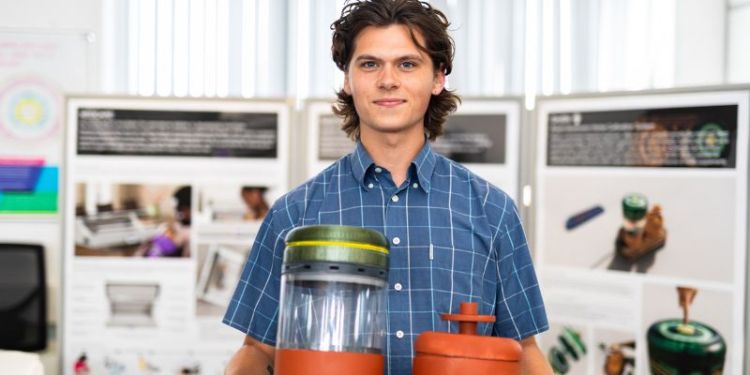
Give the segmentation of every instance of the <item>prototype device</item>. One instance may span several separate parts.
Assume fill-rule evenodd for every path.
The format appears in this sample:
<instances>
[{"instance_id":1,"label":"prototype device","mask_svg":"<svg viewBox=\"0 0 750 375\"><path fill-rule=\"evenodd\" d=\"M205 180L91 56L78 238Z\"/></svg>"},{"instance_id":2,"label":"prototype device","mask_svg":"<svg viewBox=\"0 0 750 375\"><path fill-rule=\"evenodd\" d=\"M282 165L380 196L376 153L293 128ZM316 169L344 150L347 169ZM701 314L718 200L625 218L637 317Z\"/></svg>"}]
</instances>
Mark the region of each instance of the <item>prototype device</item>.
<instances>
[{"instance_id":1,"label":"prototype device","mask_svg":"<svg viewBox=\"0 0 750 375\"><path fill-rule=\"evenodd\" d=\"M111 326L142 327L151 327L156 325L154 318L154 306L160 291L160 286L155 283L147 283L143 284L133 283L106 283L106 293L109 303L111 316L106 325Z\"/></svg>"},{"instance_id":2,"label":"prototype device","mask_svg":"<svg viewBox=\"0 0 750 375\"><path fill-rule=\"evenodd\" d=\"M76 244L78 245L96 249L102 248L135 245L143 242L160 232L160 228L156 225L150 226L144 224L139 220L136 211L120 211L116 212L107 212L89 216L81 216L76 218Z\"/></svg>"}]
</instances>

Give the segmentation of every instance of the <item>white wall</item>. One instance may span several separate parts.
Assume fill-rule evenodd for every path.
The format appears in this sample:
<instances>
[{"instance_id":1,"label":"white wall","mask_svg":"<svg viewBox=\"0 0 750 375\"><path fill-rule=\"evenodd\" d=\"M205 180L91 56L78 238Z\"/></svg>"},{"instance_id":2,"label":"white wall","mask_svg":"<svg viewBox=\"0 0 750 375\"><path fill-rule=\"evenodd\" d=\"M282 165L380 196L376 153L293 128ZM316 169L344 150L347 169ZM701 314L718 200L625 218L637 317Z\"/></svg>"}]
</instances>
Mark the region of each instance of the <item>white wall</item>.
<instances>
[{"instance_id":1,"label":"white wall","mask_svg":"<svg viewBox=\"0 0 750 375\"><path fill-rule=\"evenodd\" d=\"M7 30L57 32L69 33L78 31L85 32L91 32L98 40L102 30L102 0L67 0L63 1L45 0L25 0L23 1L4 1L0 6L0 27ZM98 64L94 64L91 71L90 82L94 88L98 88L100 80L98 68ZM98 43L94 43L94 48L98 57L99 51Z\"/></svg>"},{"instance_id":2,"label":"white wall","mask_svg":"<svg viewBox=\"0 0 750 375\"><path fill-rule=\"evenodd\" d=\"M67 29L90 30L98 31L101 27L101 1L95 0L67 0L63 1L45 0L26 0L24 1L4 2L0 7L0 26L4 27L25 28L38 28L63 30Z\"/></svg>"},{"instance_id":3,"label":"white wall","mask_svg":"<svg viewBox=\"0 0 750 375\"><path fill-rule=\"evenodd\" d=\"M729 2L728 17L728 65L727 80L731 83L746 83L750 82L750 0L733 0Z\"/></svg>"},{"instance_id":4,"label":"white wall","mask_svg":"<svg viewBox=\"0 0 750 375\"><path fill-rule=\"evenodd\" d=\"M726 17L724 1L684 0L679 0L676 4L676 11L675 34L676 38L675 53L675 86L715 85L722 83L724 78L725 60L724 48Z\"/></svg>"}]
</instances>

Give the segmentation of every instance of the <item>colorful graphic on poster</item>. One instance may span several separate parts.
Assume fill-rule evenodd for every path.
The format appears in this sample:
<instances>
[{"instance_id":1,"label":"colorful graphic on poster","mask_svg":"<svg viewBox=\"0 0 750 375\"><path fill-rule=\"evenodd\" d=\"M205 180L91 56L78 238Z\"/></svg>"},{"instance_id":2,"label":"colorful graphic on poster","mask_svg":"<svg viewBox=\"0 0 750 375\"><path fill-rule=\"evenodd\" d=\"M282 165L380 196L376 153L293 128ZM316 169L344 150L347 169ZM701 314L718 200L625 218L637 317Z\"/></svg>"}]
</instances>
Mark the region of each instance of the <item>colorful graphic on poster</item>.
<instances>
[{"instance_id":1,"label":"colorful graphic on poster","mask_svg":"<svg viewBox=\"0 0 750 375\"><path fill-rule=\"evenodd\" d=\"M59 142L56 138L60 127L62 108L62 94L56 86L39 77L25 77L11 80L0 87L0 215L35 214L54 214L58 211Z\"/></svg>"},{"instance_id":2,"label":"colorful graphic on poster","mask_svg":"<svg viewBox=\"0 0 750 375\"><path fill-rule=\"evenodd\" d=\"M19 214L56 213L58 205L58 177L59 171L58 167L46 165L44 159L10 158L0 156L0 214Z\"/></svg>"},{"instance_id":3,"label":"colorful graphic on poster","mask_svg":"<svg viewBox=\"0 0 750 375\"><path fill-rule=\"evenodd\" d=\"M36 140L51 136L59 127L61 121L62 105L62 95L59 89L39 78L24 78L11 81L5 85L0 93L0 131L12 138L20 140Z\"/></svg>"}]
</instances>

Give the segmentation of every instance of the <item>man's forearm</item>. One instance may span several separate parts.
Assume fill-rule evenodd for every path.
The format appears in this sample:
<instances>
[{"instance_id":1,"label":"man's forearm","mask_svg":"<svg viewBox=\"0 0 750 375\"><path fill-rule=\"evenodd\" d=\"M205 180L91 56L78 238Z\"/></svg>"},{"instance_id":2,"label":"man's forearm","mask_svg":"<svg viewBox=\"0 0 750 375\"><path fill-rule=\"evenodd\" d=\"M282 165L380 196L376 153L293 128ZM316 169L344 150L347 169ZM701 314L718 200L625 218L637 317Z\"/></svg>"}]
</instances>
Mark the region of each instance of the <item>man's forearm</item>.
<instances>
[{"instance_id":1,"label":"man's forearm","mask_svg":"<svg viewBox=\"0 0 750 375\"><path fill-rule=\"evenodd\" d=\"M273 373L273 358L259 348L255 345L248 345L244 345L234 354L226 368L225 375L269 375Z\"/></svg>"},{"instance_id":2,"label":"man's forearm","mask_svg":"<svg viewBox=\"0 0 750 375\"><path fill-rule=\"evenodd\" d=\"M521 366L521 374L526 375L548 375L553 374L551 367L549 363L538 346L533 336L525 339L521 340L522 349Z\"/></svg>"}]
</instances>

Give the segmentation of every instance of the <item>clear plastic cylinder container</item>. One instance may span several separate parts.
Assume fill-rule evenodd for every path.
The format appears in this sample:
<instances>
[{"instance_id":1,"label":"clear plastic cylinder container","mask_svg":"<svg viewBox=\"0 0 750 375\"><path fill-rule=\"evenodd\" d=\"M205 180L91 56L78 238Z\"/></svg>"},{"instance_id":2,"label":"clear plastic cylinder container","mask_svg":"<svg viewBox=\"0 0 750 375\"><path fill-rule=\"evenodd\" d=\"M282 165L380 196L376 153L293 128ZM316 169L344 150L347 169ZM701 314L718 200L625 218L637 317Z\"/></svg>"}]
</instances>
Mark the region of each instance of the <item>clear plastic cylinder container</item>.
<instances>
[{"instance_id":1,"label":"clear plastic cylinder container","mask_svg":"<svg viewBox=\"0 0 750 375\"><path fill-rule=\"evenodd\" d=\"M388 244L384 236L378 232L357 227L341 226L308 226L295 229L287 235L282 271L279 325L277 333L277 349L308 350L323 352L338 352L382 354L385 347L386 293L388 261Z\"/></svg>"},{"instance_id":2,"label":"clear plastic cylinder container","mask_svg":"<svg viewBox=\"0 0 750 375\"><path fill-rule=\"evenodd\" d=\"M385 281L373 277L315 272L285 274L282 278L282 305L278 341L281 347L291 349L305 349L323 351L373 353L382 353L384 349L385 321Z\"/></svg>"}]
</instances>

